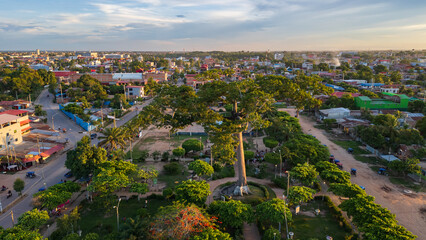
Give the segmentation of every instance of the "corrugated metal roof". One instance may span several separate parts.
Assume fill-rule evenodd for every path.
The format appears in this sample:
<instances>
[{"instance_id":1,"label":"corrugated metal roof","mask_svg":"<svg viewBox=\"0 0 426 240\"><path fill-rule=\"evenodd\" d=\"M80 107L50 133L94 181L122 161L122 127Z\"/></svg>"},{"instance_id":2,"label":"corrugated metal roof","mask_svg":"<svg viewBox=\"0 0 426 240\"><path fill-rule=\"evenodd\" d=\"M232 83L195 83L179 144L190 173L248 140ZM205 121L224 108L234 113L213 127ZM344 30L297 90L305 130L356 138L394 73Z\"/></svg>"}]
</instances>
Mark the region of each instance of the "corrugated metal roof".
<instances>
[{"instance_id":1,"label":"corrugated metal roof","mask_svg":"<svg viewBox=\"0 0 426 240\"><path fill-rule=\"evenodd\" d=\"M4 124L9 122L18 120L21 117L17 116L8 114L3 114L1 115L0 116L0 124Z\"/></svg>"}]
</instances>

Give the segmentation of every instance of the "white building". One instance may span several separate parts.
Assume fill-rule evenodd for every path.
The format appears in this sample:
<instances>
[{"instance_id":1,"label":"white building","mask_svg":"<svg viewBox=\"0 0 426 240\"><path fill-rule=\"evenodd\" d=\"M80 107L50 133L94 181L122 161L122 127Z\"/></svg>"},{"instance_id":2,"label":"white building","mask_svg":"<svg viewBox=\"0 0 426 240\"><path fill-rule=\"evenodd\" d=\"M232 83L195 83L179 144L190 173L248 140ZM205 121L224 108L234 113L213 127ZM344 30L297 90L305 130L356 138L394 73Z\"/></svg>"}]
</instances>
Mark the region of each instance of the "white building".
<instances>
[{"instance_id":1,"label":"white building","mask_svg":"<svg viewBox=\"0 0 426 240\"><path fill-rule=\"evenodd\" d=\"M393 85L385 85L380 87L380 92L393 93L397 94L398 92L399 94L399 86Z\"/></svg>"},{"instance_id":2,"label":"white building","mask_svg":"<svg viewBox=\"0 0 426 240\"><path fill-rule=\"evenodd\" d=\"M130 99L132 99L137 98L144 97L144 87L142 86L126 86L126 97Z\"/></svg>"},{"instance_id":3,"label":"white building","mask_svg":"<svg viewBox=\"0 0 426 240\"><path fill-rule=\"evenodd\" d=\"M0 117L0 149L6 148L11 145L18 144L22 142L22 137L20 121L18 120L22 117L9 114L1 114Z\"/></svg>"},{"instance_id":4,"label":"white building","mask_svg":"<svg viewBox=\"0 0 426 240\"><path fill-rule=\"evenodd\" d=\"M282 60L284 57L284 53L275 53L274 55L274 59L277 60Z\"/></svg>"}]
</instances>

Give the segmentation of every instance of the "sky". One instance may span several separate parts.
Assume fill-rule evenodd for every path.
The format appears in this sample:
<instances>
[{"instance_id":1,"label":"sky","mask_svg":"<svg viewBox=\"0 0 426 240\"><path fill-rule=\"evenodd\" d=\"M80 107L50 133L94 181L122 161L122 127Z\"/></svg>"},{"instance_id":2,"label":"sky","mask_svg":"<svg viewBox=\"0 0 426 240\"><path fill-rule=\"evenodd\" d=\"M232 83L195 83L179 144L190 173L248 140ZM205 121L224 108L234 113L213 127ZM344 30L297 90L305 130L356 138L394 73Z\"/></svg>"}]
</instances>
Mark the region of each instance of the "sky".
<instances>
[{"instance_id":1,"label":"sky","mask_svg":"<svg viewBox=\"0 0 426 240\"><path fill-rule=\"evenodd\" d=\"M124 0L120 1L108 0L0 0L0 50L51 50L166 51L209 51L213 50L230 51L258 51L353 50L422 49L426 49L426 0L240 0Z\"/></svg>"}]
</instances>

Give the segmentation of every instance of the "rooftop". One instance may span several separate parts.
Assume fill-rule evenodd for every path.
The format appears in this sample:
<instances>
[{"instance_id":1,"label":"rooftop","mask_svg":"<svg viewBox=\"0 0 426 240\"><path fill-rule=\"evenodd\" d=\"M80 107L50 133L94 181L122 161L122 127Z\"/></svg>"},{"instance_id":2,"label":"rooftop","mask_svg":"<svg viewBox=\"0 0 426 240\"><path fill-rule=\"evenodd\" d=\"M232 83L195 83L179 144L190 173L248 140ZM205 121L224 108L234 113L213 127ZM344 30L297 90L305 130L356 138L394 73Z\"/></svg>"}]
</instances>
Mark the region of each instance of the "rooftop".
<instances>
[{"instance_id":1,"label":"rooftop","mask_svg":"<svg viewBox=\"0 0 426 240\"><path fill-rule=\"evenodd\" d=\"M21 117L17 116L8 114L4 114L0 115L0 125L11 122L11 121L15 121L19 119Z\"/></svg>"},{"instance_id":2,"label":"rooftop","mask_svg":"<svg viewBox=\"0 0 426 240\"><path fill-rule=\"evenodd\" d=\"M23 110L16 110L12 109L14 110L9 110L2 112L0 112L0 116L1 115L5 114L14 115L16 116L27 112L29 111Z\"/></svg>"}]
</instances>

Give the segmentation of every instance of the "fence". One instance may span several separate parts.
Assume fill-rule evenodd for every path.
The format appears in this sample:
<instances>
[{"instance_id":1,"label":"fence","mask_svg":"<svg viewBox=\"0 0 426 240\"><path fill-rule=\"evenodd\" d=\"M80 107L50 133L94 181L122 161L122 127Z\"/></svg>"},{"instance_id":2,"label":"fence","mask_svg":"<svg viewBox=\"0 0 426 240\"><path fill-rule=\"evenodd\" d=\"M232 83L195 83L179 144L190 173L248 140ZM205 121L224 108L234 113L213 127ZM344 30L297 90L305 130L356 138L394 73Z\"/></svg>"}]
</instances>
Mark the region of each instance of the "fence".
<instances>
[{"instance_id":1,"label":"fence","mask_svg":"<svg viewBox=\"0 0 426 240\"><path fill-rule=\"evenodd\" d=\"M64 110L64 107L61 105L59 105L60 110L67 116L74 121L85 130L88 131L92 131L97 127L89 123L84 121L80 118L74 114L71 113Z\"/></svg>"}]
</instances>

